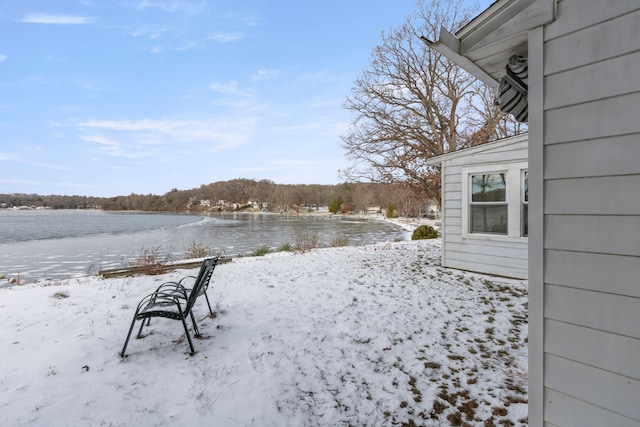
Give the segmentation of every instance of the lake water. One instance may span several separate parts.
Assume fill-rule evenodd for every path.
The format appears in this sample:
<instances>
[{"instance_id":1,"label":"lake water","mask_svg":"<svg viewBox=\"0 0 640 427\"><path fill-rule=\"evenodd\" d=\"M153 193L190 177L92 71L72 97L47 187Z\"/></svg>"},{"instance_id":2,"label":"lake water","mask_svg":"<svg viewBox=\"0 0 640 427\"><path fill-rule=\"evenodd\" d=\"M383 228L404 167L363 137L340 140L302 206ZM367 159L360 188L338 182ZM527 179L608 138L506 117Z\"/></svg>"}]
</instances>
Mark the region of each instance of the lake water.
<instances>
[{"instance_id":1,"label":"lake water","mask_svg":"<svg viewBox=\"0 0 640 427\"><path fill-rule=\"evenodd\" d=\"M208 216L96 211L90 210L2 210L0 214L0 273L8 279L13 277L28 282L73 278L94 275L101 270L126 266L144 249L162 248L176 259L181 259L185 250L194 243L210 248L216 253L229 256L250 253L260 246L265 245L276 248L286 242L294 243L294 231L297 227L306 232L318 234L326 246L337 236L348 238L350 246L408 238L408 232L396 225L380 220L333 216L225 213ZM7 285L2 279L0 285Z\"/></svg>"}]
</instances>

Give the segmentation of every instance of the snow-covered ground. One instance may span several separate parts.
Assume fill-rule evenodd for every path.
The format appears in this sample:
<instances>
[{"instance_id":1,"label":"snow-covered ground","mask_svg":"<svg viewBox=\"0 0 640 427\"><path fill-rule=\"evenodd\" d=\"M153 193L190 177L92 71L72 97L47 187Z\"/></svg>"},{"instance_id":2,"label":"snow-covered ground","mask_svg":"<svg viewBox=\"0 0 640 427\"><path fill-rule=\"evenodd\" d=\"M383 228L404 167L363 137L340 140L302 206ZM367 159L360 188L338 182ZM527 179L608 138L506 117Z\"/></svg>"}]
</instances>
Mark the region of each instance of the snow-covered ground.
<instances>
[{"instance_id":1,"label":"snow-covered ground","mask_svg":"<svg viewBox=\"0 0 640 427\"><path fill-rule=\"evenodd\" d=\"M91 278L0 289L0 425L23 426L406 426L478 426L527 425L527 282L440 268L440 241L434 240L319 249L304 253L278 253L260 257L236 259L216 268L209 294L218 316L211 319L203 299L195 306L204 338L193 340L198 353L191 357L180 322L156 318L143 339L131 339L126 360L119 357L137 301L165 281L174 280L198 270L179 270L165 275L114 279Z\"/></svg>"}]
</instances>

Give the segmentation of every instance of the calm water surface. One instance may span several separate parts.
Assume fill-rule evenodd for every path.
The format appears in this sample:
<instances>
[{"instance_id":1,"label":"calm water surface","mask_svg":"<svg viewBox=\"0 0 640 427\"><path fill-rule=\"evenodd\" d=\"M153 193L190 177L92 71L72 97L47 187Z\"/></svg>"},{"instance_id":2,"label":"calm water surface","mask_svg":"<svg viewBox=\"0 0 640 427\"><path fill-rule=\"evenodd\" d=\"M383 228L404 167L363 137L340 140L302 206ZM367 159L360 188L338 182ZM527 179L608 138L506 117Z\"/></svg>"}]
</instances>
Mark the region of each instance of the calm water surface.
<instances>
[{"instance_id":1,"label":"calm water surface","mask_svg":"<svg viewBox=\"0 0 640 427\"><path fill-rule=\"evenodd\" d=\"M234 255L248 253L263 245L276 248L286 242L293 242L294 228L299 227L320 236L326 245L337 236L347 236L350 246L407 238L408 233L396 225L383 221L342 217L228 213L208 216L72 210L47 210L13 211L0 211L0 273L8 278L15 277L27 281L65 279L96 274L100 270L126 266L143 249L161 248L179 260L187 248L194 242L213 249L215 253Z\"/></svg>"}]
</instances>

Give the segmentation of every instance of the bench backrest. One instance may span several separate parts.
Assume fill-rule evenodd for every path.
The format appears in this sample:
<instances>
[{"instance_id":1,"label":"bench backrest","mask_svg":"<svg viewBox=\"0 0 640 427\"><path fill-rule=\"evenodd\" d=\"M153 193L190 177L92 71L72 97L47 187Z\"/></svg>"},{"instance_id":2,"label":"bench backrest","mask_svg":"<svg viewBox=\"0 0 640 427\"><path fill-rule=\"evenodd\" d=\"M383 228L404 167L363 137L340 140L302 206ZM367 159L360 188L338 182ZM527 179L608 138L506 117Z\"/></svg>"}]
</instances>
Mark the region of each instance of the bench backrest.
<instances>
[{"instance_id":1,"label":"bench backrest","mask_svg":"<svg viewBox=\"0 0 640 427\"><path fill-rule=\"evenodd\" d=\"M211 257L213 258L208 258L203 261L201 268L194 284L188 299L187 304L185 308L185 313L189 313L195 303L198 296L205 290L211 278L218 261L218 257Z\"/></svg>"}]
</instances>

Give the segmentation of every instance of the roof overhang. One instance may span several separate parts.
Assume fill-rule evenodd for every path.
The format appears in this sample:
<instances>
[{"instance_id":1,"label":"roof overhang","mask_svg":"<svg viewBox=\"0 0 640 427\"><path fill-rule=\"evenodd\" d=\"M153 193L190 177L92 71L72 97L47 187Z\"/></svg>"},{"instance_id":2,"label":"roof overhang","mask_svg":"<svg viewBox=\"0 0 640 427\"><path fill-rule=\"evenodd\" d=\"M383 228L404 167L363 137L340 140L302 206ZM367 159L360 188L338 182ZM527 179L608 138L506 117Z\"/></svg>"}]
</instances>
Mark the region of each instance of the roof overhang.
<instances>
[{"instance_id":1,"label":"roof overhang","mask_svg":"<svg viewBox=\"0 0 640 427\"><path fill-rule=\"evenodd\" d=\"M506 74L505 66L512 55L518 55L526 58L528 54L528 31L551 22L556 18L556 0L498 0L461 29L454 34L442 28L437 41L424 40L433 49L441 53L455 63L491 87L498 87L501 78Z\"/></svg>"},{"instance_id":2,"label":"roof overhang","mask_svg":"<svg viewBox=\"0 0 640 427\"><path fill-rule=\"evenodd\" d=\"M511 137L501 139L494 141L471 147L436 156L426 159L426 165L438 167L441 166L443 162L454 159L467 156L472 156L505 146L507 145L519 143L528 140L528 132Z\"/></svg>"}]
</instances>

